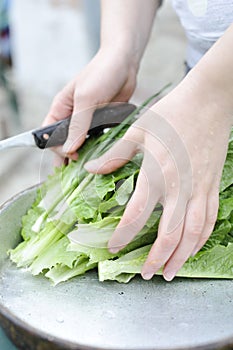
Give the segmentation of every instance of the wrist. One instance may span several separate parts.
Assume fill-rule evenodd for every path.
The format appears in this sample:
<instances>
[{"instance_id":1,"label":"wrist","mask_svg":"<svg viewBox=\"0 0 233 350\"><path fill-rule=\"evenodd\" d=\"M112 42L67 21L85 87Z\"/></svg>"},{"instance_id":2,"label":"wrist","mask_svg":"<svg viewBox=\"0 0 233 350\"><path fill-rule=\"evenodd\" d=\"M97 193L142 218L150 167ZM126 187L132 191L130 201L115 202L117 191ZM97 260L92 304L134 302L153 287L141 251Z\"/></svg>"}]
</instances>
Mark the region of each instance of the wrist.
<instances>
[{"instance_id":1,"label":"wrist","mask_svg":"<svg viewBox=\"0 0 233 350\"><path fill-rule=\"evenodd\" d=\"M131 50L126 46L121 44L122 45L117 45L111 46L113 45L106 46L102 45L93 60L98 62L98 64L104 64L108 65L108 61L109 62L114 65L115 69L122 73L126 72L123 74L130 75L136 79L137 74L139 69L139 63L135 56L133 55Z\"/></svg>"},{"instance_id":2,"label":"wrist","mask_svg":"<svg viewBox=\"0 0 233 350\"><path fill-rule=\"evenodd\" d=\"M195 67L185 78L179 85L178 88L185 92L190 100L195 102L193 107L198 111L200 108L212 112L214 116L227 124L231 127L233 126L233 96L229 90L223 88L215 82L210 78L209 79L207 74L197 67Z\"/></svg>"},{"instance_id":3,"label":"wrist","mask_svg":"<svg viewBox=\"0 0 233 350\"><path fill-rule=\"evenodd\" d=\"M229 120L233 123L233 80L231 72L233 67L232 52L233 47L232 43L233 35L233 26L232 24L224 34L202 58L196 66L191 71L184 80L190 81L200 90L208 103L217 105L224 116L225 114Z\"/></svg>"},{"instance_id":4,"label":"wrist","mask_svg":"<svg viewBox=\"0 0 233 350\"><path fill-rule=\"evenodd\" d=\"M125 66L130 67L135 71L135 75L138 72L140 63L140 59L139 55L136 50L129 41L125 38L124 39L115 41L110 43L106 42L101 43L101 45L98 54L103 57L108 57L114 61L118 60L117 61Z\"/></svg>"}]
</instances>

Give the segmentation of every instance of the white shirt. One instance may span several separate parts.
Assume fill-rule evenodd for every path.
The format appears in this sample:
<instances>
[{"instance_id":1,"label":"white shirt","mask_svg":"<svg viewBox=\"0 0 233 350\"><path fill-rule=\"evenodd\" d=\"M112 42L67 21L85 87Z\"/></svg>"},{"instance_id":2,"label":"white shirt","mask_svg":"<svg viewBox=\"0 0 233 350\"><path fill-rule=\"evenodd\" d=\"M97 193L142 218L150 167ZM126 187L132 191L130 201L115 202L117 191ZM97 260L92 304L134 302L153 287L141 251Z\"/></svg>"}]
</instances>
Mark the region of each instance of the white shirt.
<instances>
[{"instance_id":1,"label":"white shirt","mask_svg":"<svg viewBox=\"0 0 233 350\"><path fill-rule=\"evenodd\" d=\"M179 17L182 25L184 27L188 41L187 52L187 56L186 60L189 67L192 68L216 41L223 35L226 30L233 22L233 0L172 0L173 6Z\"/></svg>"}]
</instances>

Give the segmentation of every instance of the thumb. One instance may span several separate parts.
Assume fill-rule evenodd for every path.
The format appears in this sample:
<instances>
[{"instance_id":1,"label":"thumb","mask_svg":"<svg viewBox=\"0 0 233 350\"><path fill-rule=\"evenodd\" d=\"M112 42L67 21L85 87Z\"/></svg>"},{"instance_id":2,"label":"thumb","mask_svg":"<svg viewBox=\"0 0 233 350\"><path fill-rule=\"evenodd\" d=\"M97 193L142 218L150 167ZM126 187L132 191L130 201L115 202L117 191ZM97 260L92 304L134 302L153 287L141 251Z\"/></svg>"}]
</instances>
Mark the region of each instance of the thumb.
<instances>
[{"instance_id":1,"label":"thumb","mask_svg":"<svg viewBox=\"0 0 233 350\"><path fill-rule=\"evenodd\" d=\"M137 147L135 142L127 140L123 138L116 142L116 143L113 147L100 157L96 159L90 161L85 164L84 167L88 172L102 174L107 174L112 172L121 167L130 161L134 156L137 152Z\"/></svg>"},{"instance_id":2,"label":"thumb","mask_svg":"<svg viewBox=\"0 0 233 350\"><path fill-rule=\"evenodd\" d=\"M72 115L67 139L63 147L63 152L66 154L71 154L77 151L77 150L84 142L90 126L93 114L95 108L93 107L94 108L83 109L78 111L78 110L74 111L73 115Z\"/></svg>"}]
</instances>

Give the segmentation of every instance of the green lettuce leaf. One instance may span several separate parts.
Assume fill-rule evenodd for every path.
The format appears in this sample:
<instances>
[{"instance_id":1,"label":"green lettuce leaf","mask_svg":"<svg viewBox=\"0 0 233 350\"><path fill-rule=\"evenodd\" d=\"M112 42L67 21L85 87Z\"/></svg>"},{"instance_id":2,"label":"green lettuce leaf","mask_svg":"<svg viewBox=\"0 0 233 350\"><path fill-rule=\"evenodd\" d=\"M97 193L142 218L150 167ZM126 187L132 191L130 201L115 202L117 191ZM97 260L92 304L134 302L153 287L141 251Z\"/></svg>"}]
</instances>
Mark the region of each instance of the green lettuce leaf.
<instances>
[{"instance_id":1,"label":"green lettuce leaf","mask_svg":"<svg viewBox=\"0 0 233 350\"><path fill-rule=\"evenodd\" d=\"M28 241L24 241L19 244L15 249L9 251L10 259L17 264L18 267L26 267L30 265L36 258L60 239L64 234L64 232L67 232L67 227L59 223L55 224L56 223L48 222L45 227L39 234L32 237Z\"/></svg>"},{"instance_id":2,"label":"green lettuce leaf","mask_svg":"<svg viewBox=\"0 0 233 350\"><path fill-rule=\"evenodd\" d=\"M151 247L157 236L158 227L162 209L160 205L156 207L143 229L137 235L125 248L115 254L111 254L106 246L120 220L127 204L132 195L143 158L143 154L137 154L131 162L109 175L96 175L87 173L83 166L87 160L98 157L111 147L127 130L129 125L134 121L135 115L146 105L144 104L121 124L98 137L89 137L79 151L79 159L70 163L67 167L56 168L54 172L39 188L35 202L22 219L22 241L16 248L9 251L10 259L20 267L27 267L33 275L42 274L56 284L82 274L91 269L98 268L99 277L100 281L113 280L123 283L129 282L135 275L139 274ZM219 278L233 278L233 130L230 136L227 156L222 175L219 198L219 207L218 218L213 232L201 251L189 259L176 275L184 277ZM163 273L161 268L158 274Z\"/></svg>"},{"instance_id":3,"label":"green lettuce leaf","mask_svg":"<svg viewBox=\"0 0 233 350\"><path fill-rule=\"evenodd\" d=\"M221 200L219 206L218 218L219 220L223 220L229 218L233 210L233 197L231 198L229 198Z\"/></svg>"},{"instance_id":4,"label":"green lettuce leaf","mask_svg":"<svg viewBox=\"0 0 233 350\"><path fill-rule=\"evenodd\" d=\"M64 282L71 278L81 275L82 275L87 271L92 269L96 267L96 264L91 264L93 265L88 264L88 260L84 257L79 257L76 262L72 268L70 268L67 266L59 264L54 267L45 274L45 276L51 280L53 284L53 285L57 285L59 283Z\"/></svg>"},{"instance_id":5,"label":"green lettuce leaf","mask_svg":"<svg viewBox=\"0 0 233 350\"><path fill-rule=\"evenodd\" d=\"M82 256L83 258L83 254L80 254L74 251L68 251L67 249L70 243L68 238L64 235L60 240L56 241L50 248L50 246L43 250L43 252L37 256L37 257L33 262L30 267L30 270L33 275L37 275L44 271L44 270L48 270L54 267L58 264L65 265L70 268L72 268L74 264L78 257Z\"/></svg>"},{"instance_id":6,"label":"green lettuce leaf","mask_svg":"<svg viewBox=\"0 0 233 350\"><path fill-rule=\"evenodd\" d=\"M111 209L117 206L121 206L125 205L128 201L130 196L132 193L134 189L134 179L135 175L134 174L130 176L125 180L124 180L113 196L111 196L109 200L101 202L98 209L100 213L106 213Z\"/></svg>"},{"instance_id":7,"label":"green lettuce leaf","mask_svg":"<svg viewBox=\"0 0 233 350\"><path fill-rule=\"evenodd\" d=\"M176 277L205 278L212 278L233 279L233 243L229 243L226 247L224 246L218 245L208 250L199 252L196 256L188 259L188 260L178 272ZM140 273L143 265L148 255L151 245L148 245L133 251L115 260L107 260L99 263L98 265L99 281L112 280L116 280L121 283L121 276L129 273L131 278L135 275ZM156 274L161 275L162 273L162 269Z\"/></svg>"}]
</instances>

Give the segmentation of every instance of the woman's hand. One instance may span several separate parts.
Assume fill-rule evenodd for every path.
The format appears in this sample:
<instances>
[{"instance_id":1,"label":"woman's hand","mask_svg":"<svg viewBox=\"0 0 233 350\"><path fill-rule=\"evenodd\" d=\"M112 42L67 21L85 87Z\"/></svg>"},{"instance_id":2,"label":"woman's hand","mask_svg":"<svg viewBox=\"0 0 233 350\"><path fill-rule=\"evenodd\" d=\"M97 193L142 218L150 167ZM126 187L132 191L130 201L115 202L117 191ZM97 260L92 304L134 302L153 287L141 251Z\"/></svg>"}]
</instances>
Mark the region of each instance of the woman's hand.
<instances>
[{"instance_id":1,"label":"woman's hand","mask_svg":"<svg viewBox=\"0 0 233 350\"><path fill-rule=\"evenodd\" d=\"M172 280L185 261L202 247L210 235L214 227L217 216L218 208L219 185L227 150L229 134L233 123L233 78L231 73L233 69L233 24L174 90L145 113L111 149L99 159L85 164L88 171L98 173L108 173L123 165L138 152L144 152L144 157L134 193L128 204L121 221L109 242L109 248L113 253L124 247L143 227L157 203L161 203L163 207L163 212L160 223L157 238L142 269L142 274L145 279L149 279L164 265L163 274L166 280Z\"/></svg>"},{"instance_id":2,"label":"woman's hand","mask_svg":"<svg viewBox=\"0 0 233 350\"><path fill-rule=\"evenodd\" d=\"M43 123L44 126L68 117L72 115L69 131L68 138L63 148L58 146L55 150L57 154L56 161L57 166L61 164L66 156L72 159L77 159L77 150L85 140L87 132L89 128L94 110L100 106L114 101L119 102L125 102L129 100L136 86L136 79L137 67L132 60L128 59L126 53L116 49L111 48L110 50L100 50L99 52L83 71L60 92L57 95L54 99L49 112Z\"/></svg>"},{"instance_id":3,"label":"woman's hand","mask_svg":"<svg viewBox=\"0 0 233 350\"><path fill-rule=\"evenodd\" d=\"M77 77L71 82L55 97L47 117L45 118L44 125L47 125L72 115L68 138L66 143L63 148L56 148L56 152L60 155L57 166L65 156L73 159L77 159L76 150L81 146L84 141L91 122L93 112L97 107L110 102L125 102L129 100L136 86L136 76L142 56L148 40L151 31L153 20L160 3L160 0L147 0L145 3L139 0L101 0L101 46L99 51L95 57Z\"/></svg>"},{"instance_id":4,"label":"woman's hand","mask_svg":"<svg viewBox=\"0 0 233 350\"><path fill-rule=\"evenodd\" d=\"M213 230L217 216L218 207L219 184L226 155L231 124L231 120L218 101L218 95L215 99L202 92L200 86L190 83L190 79L181 84L138 119L129 129L123 138L116 143L110 150L98 159L88 162L85 167L90 172L106 174L111 172L128 162L138 152L143 152L144 157L134 193L128 204L121 221L109 242L109 248L111 252L116 252L128 244L143 227L158 202L163 205L163 212L160 223L157 238L142 269L142 274L145 279L149 279L163 266L163 274L165 279L170 281L190 256L195 254L204 244Z\"/></svg>"}]
</instances>

